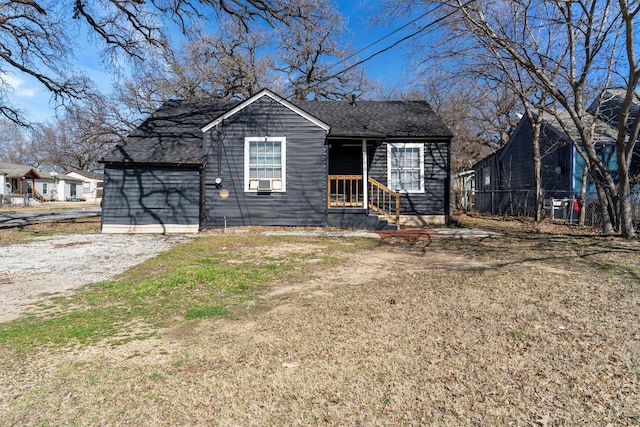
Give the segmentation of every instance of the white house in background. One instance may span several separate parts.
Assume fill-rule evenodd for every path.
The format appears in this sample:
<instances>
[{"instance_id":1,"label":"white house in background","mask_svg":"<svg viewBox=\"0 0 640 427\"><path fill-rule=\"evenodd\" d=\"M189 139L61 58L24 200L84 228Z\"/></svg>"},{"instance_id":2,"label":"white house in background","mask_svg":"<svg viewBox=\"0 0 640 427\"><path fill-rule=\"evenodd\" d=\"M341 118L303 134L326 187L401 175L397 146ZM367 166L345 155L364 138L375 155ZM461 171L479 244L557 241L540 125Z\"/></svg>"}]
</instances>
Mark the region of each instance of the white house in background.
<instances>
[{"instance_id":1,"label":"white house in background","mask_svg":"<svg viewBox=\"0 0 640 427\"><path fill-rule=\"evenodd\" d=\"M73 170L67 170L63 174L74 179L78 179L82 181L82 191L80 197L87 201L98 201L102 200L103 176L93 175L85 171Z\"/></svg>"},{"instance_id":2,"label":"white house in background","mask_svg":"<svg viewBox=\"0 0 640 427\"><path fill-rule=\"evenodd\" d=\"M83 180L64 174L59 174L31 166L5 163L0 163L0 195L11 203L20 204L24 203L25 198L43 201L60 201L82 199Z\"/></svg>"}]
</instances>

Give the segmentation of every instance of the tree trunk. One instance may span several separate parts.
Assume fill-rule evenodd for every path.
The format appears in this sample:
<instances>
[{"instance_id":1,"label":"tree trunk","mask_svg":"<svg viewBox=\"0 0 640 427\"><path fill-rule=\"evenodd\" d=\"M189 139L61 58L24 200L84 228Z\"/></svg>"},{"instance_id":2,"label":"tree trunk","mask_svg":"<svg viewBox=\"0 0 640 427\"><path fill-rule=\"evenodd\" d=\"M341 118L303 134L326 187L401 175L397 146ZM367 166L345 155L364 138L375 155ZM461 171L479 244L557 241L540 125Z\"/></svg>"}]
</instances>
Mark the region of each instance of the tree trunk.
<instances>
[{"instance_id":1,"label":"tree trunk","mask_svg":"<svg viewBox=\"0 0 640 427\"><path fill-rule=\"evenodd\" d=\"M532 129L533 178L535 195L535 204L534 217L535 221L540 221L543 219L544 205L544 191L542 187L541 172L542 166L540 145L541 131L543 119L543 104L544 96L541 96L539 104L536 108L537 111L534 113L531 108L527 108L526 100L523 96L523 102L527 111L527 115Z\"/></svg>"},{"instance_id":2,"label":"tree trunk","mask_svg":"<svg viewBox=\"0 0 640 427\"><path fill-rule=\"evenodd\" d=\"M596 183L596 190L597 192L601 210L602 234L604 236L610 236L614 234L614 231L612 219L610 212L610 207L609 200L605 189L602 184Z\"/></svg>"},{"instance_id":3,"label":"tree trunk","mask_svg":"<svg viewBox=\"0 0 640 427\"><path fill-rule=\"evenodd\" d=\"M633 213L630 196L629 167L618 167L618 201L619 209L618 213L619 217L619 227L623 238L627 239L631 239L635 237L635 232L633 222ZM617 158L619 166L621 162L625 162L624 155L623 153L619 153ZM616 151L620 152L621 148Z\"/></svg>"},{"instance_id":4,"label":"tree trunk","mask_svg":"<svg viewBox=\"0 0 640 427\"><path fill-rule=\"evenodd\" d=\"M539 121L533 127L533 158L534 176L535 198L535 221L541 221L543 216L544 200L544 194L541 179L541 168L540 141L541 125Z\"/></svg>"},{"instance_id":5,"label":"tree trunk","mask_svg":"<svg viewBox=\"0 0 640 427\"><path fill-rule=\"evenodd\" d=\"M585 202L588 176L589 171L586 163L582 173L581 182L580 205L579 225L584 226L586 217L586 206Z\"/></svg>"}]
</instances>

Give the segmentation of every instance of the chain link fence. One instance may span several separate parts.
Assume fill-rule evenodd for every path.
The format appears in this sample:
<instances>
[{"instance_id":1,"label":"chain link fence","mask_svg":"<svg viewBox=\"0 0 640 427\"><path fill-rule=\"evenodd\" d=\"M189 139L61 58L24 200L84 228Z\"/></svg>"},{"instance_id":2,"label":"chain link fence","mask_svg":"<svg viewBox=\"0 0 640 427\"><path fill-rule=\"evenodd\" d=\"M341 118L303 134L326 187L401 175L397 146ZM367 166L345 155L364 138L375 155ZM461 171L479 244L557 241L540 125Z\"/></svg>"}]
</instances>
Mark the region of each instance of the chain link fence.
<instances>
[{"instance_id":1,"label":"chain link fence","mask_svg":"<svg viewBox=\"0 0 640 427\"><path fill-rule=\"evenodd\" d=\"M524 216L531 217L535 216L535 190L469 190L456 200L458 209L480 212L503 216ZM564 221L575 224L583 223L583 225L598 227L602 225L602 209L596 193L587 193L583 200L573 196L573 194L565 192L545 193L544 206L544 214L546 218ZM632 195L632 211L635 228L640 231L640 195Z\"/></svg>"}]
</instances>

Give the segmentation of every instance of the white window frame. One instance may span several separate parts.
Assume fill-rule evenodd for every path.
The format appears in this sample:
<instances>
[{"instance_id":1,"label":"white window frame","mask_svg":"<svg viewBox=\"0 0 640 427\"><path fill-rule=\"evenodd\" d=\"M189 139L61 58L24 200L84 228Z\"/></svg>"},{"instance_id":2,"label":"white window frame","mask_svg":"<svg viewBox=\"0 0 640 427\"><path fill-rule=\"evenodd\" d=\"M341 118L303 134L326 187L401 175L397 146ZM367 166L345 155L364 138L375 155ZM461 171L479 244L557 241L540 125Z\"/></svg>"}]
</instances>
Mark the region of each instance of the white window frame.
<instances>
[{"instance_id":1,"label":"white window frame","mask_svg":"<svg viewBox=\"0 0 640 427\"><path fill-rule=\"evenodd\" d=\"M286 137L274 137L263 136L259 137L245 137L244 144L244 192L258 192L258 188L253 188L250 184L250 146L251 142L280 142L281 146L281 170L280 189L273 188L269 191L274 192L286 192Z\"/></svg>"},{"instance_id":2,"label":"white window frame","mask_svg":"<svg viewBox=\"0 0 640 427\"><path fill-rule=\"evenodd\" d=\"M424 193L425 188L424 181L424 143L395 143L387 142L387 177L388 185L391 190L396 191L397 189L392 187L391 181L392 171L392 149L413 148L419 148L419 166L420 188L416 190L406 190L400 189L400 193Z\"/></svg>"}]
</instances>

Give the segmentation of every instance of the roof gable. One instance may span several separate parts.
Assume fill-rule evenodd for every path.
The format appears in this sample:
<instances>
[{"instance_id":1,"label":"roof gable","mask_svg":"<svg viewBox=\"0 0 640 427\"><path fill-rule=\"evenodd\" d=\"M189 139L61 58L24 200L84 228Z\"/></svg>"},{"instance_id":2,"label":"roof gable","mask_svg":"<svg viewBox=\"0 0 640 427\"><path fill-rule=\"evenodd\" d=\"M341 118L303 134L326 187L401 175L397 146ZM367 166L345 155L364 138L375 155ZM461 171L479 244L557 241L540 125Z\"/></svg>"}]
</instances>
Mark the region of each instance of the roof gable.
<instances>
[{"instance_id":1,"label":"roof gable","mask_svg":"<svg viewBox=\"0 0 640 427\"><path fill-rule=\"evenodd\" d=\"M25 177L31 179L46 179L50 178L50 173L41 169L26 165L15 164L7 163L0 163L0 175L4 175L10 178L20 178Z\"/></svg>"},{"instance_id":2,"label":"roof gable","mask_svg":"<svg viewBox=\"0 0 640 427\"><path fill-rule=\"evenodd\" d=\"M202 128L202 132L206 132L212 128L236 114L247 107L265 96L270 98L319 127L328 132L331 126L310 114L309 114L295 105L267 89L260 90L260 92L244 101L239 104Z\"/></svg>"}]
</instances>

